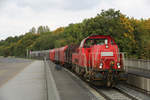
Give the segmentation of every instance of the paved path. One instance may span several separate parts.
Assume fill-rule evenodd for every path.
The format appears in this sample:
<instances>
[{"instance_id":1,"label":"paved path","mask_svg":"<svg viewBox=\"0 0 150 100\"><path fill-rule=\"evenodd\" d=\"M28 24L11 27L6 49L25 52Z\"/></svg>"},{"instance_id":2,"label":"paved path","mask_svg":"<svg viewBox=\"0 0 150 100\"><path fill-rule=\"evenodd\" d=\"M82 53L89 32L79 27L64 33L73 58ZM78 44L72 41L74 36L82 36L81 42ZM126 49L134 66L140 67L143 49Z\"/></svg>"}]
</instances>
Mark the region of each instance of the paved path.
<instances>
[{"instance_id":1,"label":"paved path","mask_svg":"<svg viewBox=\"0 0 150 100\"><path fill-rule=\"evenodd\" d=\"M34 61L34 62L27 66L23 68L24 67L20 68L23 70L21 72L11 79L6 83L1 86L0 87L0 100L47 100L47 94L45 81L44 66L43 62L41 61ZM19 67L11 67L15 69L19 70ZM0 73L3 74L8 72L4 71ZM25 65L20 65L23 66Z\"/></svg>"},{"instance_id":2,"label":"paved path","mask_svg":"<svg viewBox=\"0 0 150 100\"><path fill-rule=\"evenodd\" d=\"M55 66L59 66L60 65L56 65L52 63L49 63L49 66L53 77L55 82L58 93L61 100L89 100L93 99L91 97L91 95L88 89L87 89L83 86L82 85L80 82L81 81L78 81L71 76L73 75L71 75L62 68L61 70L57 70L56 71Z\"/></svg>"},{"instance_id":3,"label":"paved path","mask_svg":"<svg viewBox=\"0 0 150 100\"><path fill-rule=\"evenodd\" d=\"M46 62L40 61L36 61L21 59L13 59L15 58L10 59L8 58L4 59L0 58L0 100L98 100L96 99L92 99L95 98L83 84L78 80L63 69L58 71L55 68L56 65L48 61ZM96 96L96 97L100 98L97 96Z\"/></svg>"},{"instance_id":4,"label":"paved path","mask_svg":"<svg viewBox=\"0 0 150 100\"><path fill-rule=\"evenodd\" d=\"M27 62L25 63L0 63L0 87L5 83L16 75L20 72L27 66L32 62Z\"/></svg>"}]
</instances>

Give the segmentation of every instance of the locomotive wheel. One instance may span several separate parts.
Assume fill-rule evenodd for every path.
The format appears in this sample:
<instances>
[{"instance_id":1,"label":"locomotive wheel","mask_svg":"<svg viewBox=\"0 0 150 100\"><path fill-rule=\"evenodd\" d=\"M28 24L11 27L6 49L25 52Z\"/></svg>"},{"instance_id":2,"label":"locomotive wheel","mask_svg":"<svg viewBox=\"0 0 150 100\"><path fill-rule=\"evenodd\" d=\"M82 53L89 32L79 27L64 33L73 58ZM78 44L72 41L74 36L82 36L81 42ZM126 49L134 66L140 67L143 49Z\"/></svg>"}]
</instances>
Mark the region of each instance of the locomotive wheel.
<instances>
[{"instance_id":1,"label":"locomotive wheel","mask_svg":"<svg viewBox=\"0 0 150 100\"><path fill-rule=\"evenodd\" d=\"M79 74L80 76L84 76L85 72L84 69L81 69L80 73Z\"/></svg>"},{"instance_id":2,"label":"locomotive wheel","mask_svg":"<svg viewBox=\"0 0 150 100\"><path fill-rule=\"evenodd\" d=\"M72 65L72 71L75 72L75 65Z\"/></svg>"}]
</instances>

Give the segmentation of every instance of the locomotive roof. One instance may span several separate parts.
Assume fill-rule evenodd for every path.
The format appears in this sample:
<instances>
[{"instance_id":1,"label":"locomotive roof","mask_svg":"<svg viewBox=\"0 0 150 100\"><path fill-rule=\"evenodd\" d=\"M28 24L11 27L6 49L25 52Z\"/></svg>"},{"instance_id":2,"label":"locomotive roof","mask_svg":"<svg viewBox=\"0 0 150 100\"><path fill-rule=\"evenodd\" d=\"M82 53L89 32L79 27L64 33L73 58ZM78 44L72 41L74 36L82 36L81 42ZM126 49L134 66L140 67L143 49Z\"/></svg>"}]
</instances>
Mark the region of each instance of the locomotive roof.
<instances>
[{"instance_id":1,"label":"locomotive roof","mask_svg":"<svg viewBox=\"0 0 150 100\"><path fill-rule=\"evenodd\" d=\"M111 38L111 36L107 35L93 35L91 36L87 37L89 38Z\"/></svg>"}]
</instances>

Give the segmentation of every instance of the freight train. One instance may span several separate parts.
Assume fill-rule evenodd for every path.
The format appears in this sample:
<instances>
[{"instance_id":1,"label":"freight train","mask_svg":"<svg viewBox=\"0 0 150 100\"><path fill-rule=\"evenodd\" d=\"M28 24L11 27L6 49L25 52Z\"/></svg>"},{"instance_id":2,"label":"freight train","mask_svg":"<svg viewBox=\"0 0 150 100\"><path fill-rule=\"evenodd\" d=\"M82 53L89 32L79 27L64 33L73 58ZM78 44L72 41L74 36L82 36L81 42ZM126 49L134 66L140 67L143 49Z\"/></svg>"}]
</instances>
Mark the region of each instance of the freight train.
<instances>
[{"instance_id":1,"label":"freight train","mask_svg":"<svg viewBox=\"0 0 150 100\"><path fill-rule=\"evenodd\" d=\"M110 87L115 86L117 83L128 80L127 79L127 73L126 75L123 59L124 58L122 53L120 53L117 45L114 40L114 39L109 36L99 35L93 35L86 38L81 41L80 45L67 45L63 47L59 48L55 48L45 52L38 52L41 56L42 58L44 54L53 62L57 64L59 64L73 71L81 77L93 84L96 85L100 86L104 85L108 87ZM31 53L31 54L34 58L35 53L36 52Z\"/></svg>"}]
</instances>

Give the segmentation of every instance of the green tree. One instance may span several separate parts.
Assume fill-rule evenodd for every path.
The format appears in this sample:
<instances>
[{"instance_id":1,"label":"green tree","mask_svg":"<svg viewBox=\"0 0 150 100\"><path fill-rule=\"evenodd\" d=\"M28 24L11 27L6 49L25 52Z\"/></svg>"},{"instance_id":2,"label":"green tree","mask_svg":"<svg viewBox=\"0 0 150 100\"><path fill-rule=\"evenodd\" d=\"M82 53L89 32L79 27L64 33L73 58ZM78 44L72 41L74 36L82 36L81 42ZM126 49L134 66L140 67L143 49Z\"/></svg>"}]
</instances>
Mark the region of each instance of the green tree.
<instances>
[{"instance_id":1,"label":"green tree","mask_svg":"<svg viewBox=\"0 0 150 100\"><path fill-rule=\"evenodd\" d=\"M33 27L28 31L31 33L35 34L36 33L36 29L37 28Z\"/></svg>"}]
</instances>

